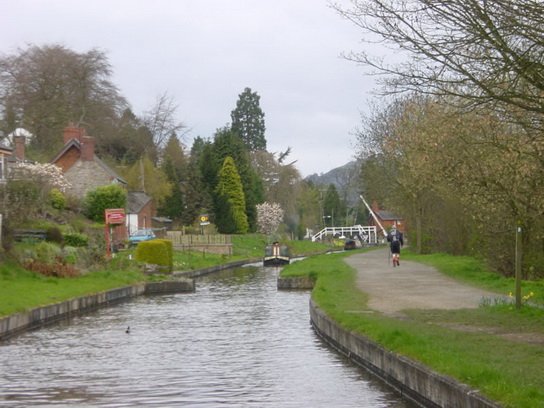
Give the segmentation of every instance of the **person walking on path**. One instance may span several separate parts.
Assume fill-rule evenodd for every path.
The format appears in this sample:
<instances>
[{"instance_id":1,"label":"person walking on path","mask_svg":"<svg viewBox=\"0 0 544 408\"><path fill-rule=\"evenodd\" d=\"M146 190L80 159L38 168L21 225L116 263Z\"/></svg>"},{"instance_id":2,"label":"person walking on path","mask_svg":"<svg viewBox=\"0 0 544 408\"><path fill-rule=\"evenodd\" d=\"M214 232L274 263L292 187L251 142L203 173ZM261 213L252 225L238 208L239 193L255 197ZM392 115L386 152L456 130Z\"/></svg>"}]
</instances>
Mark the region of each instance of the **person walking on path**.
<instances>
[{"instance_id":1,"label":"person walking on path","mask_svg":"<svg viewBox=\"0 0 544 408\"><path fill-rule=\"evenodd\" d=\"M404 244L403 238L403 234L398 230L397 231L396 225L393 225L387 237L387 240L390 244L390 248L392 256L393 266L400 266L400 252L401 248Z\"/></svg>"}]
</instances>

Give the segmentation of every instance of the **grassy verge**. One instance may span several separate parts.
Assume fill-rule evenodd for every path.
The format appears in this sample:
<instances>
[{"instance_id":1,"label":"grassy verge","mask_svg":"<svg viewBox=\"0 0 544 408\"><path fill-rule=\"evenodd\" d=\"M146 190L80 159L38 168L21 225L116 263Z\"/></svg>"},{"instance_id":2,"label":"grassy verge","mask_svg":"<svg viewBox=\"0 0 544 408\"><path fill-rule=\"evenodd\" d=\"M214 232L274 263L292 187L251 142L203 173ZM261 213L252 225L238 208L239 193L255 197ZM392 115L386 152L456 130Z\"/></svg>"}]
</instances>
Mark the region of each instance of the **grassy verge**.
<instances>
[{"instance_id":1,"label":"grassy verge","mask_svg":"<svg viewBox=\"0 0 544 408\"><path fill-rule=\"evenodd\" d=\"M206 268L237 260L239 257L222 255L218 254L206 253L199 251L174 251L174 271L181 271L194 270Z\"/></svg>"},{"instance_id":2,"label":"grassy verge","mask_svg":"<svg viewBox=\"0 0 544 408\"><path fill-rule=\"evenodd\" d=\"M544 333L544 311L536 308L525 307L518 311L508 305L488 306L473 310L447 311L409 311L407 320L388 318L367 308L367 296L356 288L355 281L356 272L341 260L354 253L341 253L314 257L290 265L284 269L282 276L315 275L317 280L312 297L324 311L348 330L353 330L369 337L386 348L419 361L437 371L455 378L479 390L484 394L508 407L527 408L544 407L544 354L541 343L532 343L530 338L537 338ZM457 259L441 257L441 268L448 269L448 274L462 280L481 280L476 276L467 279L473 266L471 258ZM507 282L494 282L497 288L508 287ZM434 263L430 257L425 262ZM456 265L449 270L447 265Z\"/></svg>"},{"instance_id":3,"label":"grassy verge","mask_svg":"<svg viewBox=\"0 0 544 408\"><path fill-rule=\"evenodd\" d=\"M488 270L485 264L481 261L474 258L462 256L456 257L450 255L438 253L439 254L421 255L414 254L409 251L403 251L402 259L411 260L427 264L436 268L444 274L462 282L470 284L474 286L500 293L506 296L510 293L514 293L515 285L514 278L505 278ZM544 304L544 281L522 281L522 291L524 296L528 297L531 302ZM529 296L530 292L534 295Z\"/></svg>"},{"instance_id":4,"label":"grassy verge","mask_svg":"<svg viewBox=\"0 0 544 408\"><path fill-rule=\"evenodd\" d=\"M264 249L268 242L267 237L261 234L247 234L243 235L233 235L232 239L234 250L234 257L242 259L259 258L264 257ZM292 241L286 240L281 243L288 246L292 256L312 255L325 252L332 247L328 244L319 242L312 242L308 240L300 241L294 240Z\"/></svg>"},{"instance_id":5,"label":"grassy verge","mask_svg":"<svg viewBox=\"0 0 544 408\"><path fill-rule=\"evenodd\" d=\"M204 253L200 251L177 251L174 255L174 270L191 270L200 269L235 261L250 259L261 259L264 255L264 250L267 243L266 236L259 234L247 234L243 235L232 235L233 251L232 256ZM286 241L285 243L289 248L292 256L310 255L324 252L331 248L329 245L321 243L308 241Z\"/></svg>"},{"instance_id":6,"label":"grassy verge","mask_svg":"<svg viewBox=\"0 0 544 408\"><path fill-rule=\"evenodd\" d=\"M326 252L327 250L331 249L331 245L325 243L317 242L313 242L306 240L302 241L290 241L286 242L290 250L292 256L305 256L317 254Z\"/></svg>"},{"instance_id":7,"label":"grassy verge","mask_svg":"<svg viewBox=\"0 0 544 408\"><path fill-rule=\"evenodd\" d=\"M109 269L90 273L76 278L64 278L46 277L26 270L9 261L0 264L0 317L42 306L63 301L72 298L99 292L140 282L145 279L141 272L133 268L118 270Z\"/></svg>"}]
</instances>

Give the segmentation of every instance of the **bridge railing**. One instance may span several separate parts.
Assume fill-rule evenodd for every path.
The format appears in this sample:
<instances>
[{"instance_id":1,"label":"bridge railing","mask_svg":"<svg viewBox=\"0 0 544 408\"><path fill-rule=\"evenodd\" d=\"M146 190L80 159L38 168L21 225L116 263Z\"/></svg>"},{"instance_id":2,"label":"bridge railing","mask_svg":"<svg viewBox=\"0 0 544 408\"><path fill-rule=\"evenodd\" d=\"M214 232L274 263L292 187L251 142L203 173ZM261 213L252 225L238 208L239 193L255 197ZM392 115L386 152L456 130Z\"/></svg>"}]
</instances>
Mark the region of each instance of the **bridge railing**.
<instances>
[{"instance_id":1,"label":"bridge railing","mask_svg":"<svg viewBox=\"0 0 544 408\"><path fill-rule=\"evenodd\" d=\"M336 236L336 235L358 239L360 240L362 244L377 244L378 242L377 230L376 226L368 226L357 225L349 227L327 227L323 229L311 237L313 242L320 240L324 237L329 235Z\"/></svg>"}]
</instances>

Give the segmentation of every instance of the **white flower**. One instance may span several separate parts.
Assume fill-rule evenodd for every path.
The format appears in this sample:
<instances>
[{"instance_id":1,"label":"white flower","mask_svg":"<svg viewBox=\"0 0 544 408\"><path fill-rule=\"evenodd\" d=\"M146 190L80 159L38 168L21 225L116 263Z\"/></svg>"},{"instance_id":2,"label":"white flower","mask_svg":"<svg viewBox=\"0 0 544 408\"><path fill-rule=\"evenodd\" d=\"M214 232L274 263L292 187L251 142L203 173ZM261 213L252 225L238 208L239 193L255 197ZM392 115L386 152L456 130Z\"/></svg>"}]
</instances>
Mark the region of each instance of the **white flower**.
<instances>
[{"instance_id":1,"label":"white flower","mask_svg":"<svg viewBox=\"0 0 544 408\"><path fill-rule=\"evenodd\" d=\"M64 192L70 187L70 183L65 178L61 168L53 164L40 164L18 163L12 168L11 177L14 178L20 178L31 179L42 185L47 185L52 188L56 188L63 192Z\"/></svg>"},{"instance_id":2,"label":"white flower","mask_svg":"<svg viewBox=\"0 0 544 408\"><path fill-rule=\"evenodd\" d=\"M256 206L257 212L257 223L259 228L259 232L266 234L271 234L275 232L282 221L284 212L278 203L271 203L265 202Z\"/></svg>"}]
</instances>

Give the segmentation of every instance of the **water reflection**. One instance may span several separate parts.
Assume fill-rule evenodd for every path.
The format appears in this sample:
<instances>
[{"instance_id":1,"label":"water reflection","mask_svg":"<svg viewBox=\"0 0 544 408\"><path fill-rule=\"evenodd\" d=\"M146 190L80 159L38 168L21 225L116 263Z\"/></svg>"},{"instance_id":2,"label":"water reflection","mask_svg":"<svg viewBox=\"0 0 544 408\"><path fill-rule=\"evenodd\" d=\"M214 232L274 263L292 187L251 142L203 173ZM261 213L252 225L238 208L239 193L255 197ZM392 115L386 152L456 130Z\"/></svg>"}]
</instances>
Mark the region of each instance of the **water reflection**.
<instances>
[{"instance_id":1,"label":"water reflection","mask_svg":"<svg viewBox=\"0 0 544 408\"><path fill-rule=\"evenodd\" d=\"M130 407L138 405L152 406L245 407L390 407L405 408L410 406L364 372L327 348L314 333L309 324L308 292L279 292L275 289L278 270L253 266L238 269L199 279L196 293L165 296L144 297L16 337L0 345L0 406L89 406ZM127 326L131 327L130 334L124 333Z\"/></svg>"}]
</instances>

